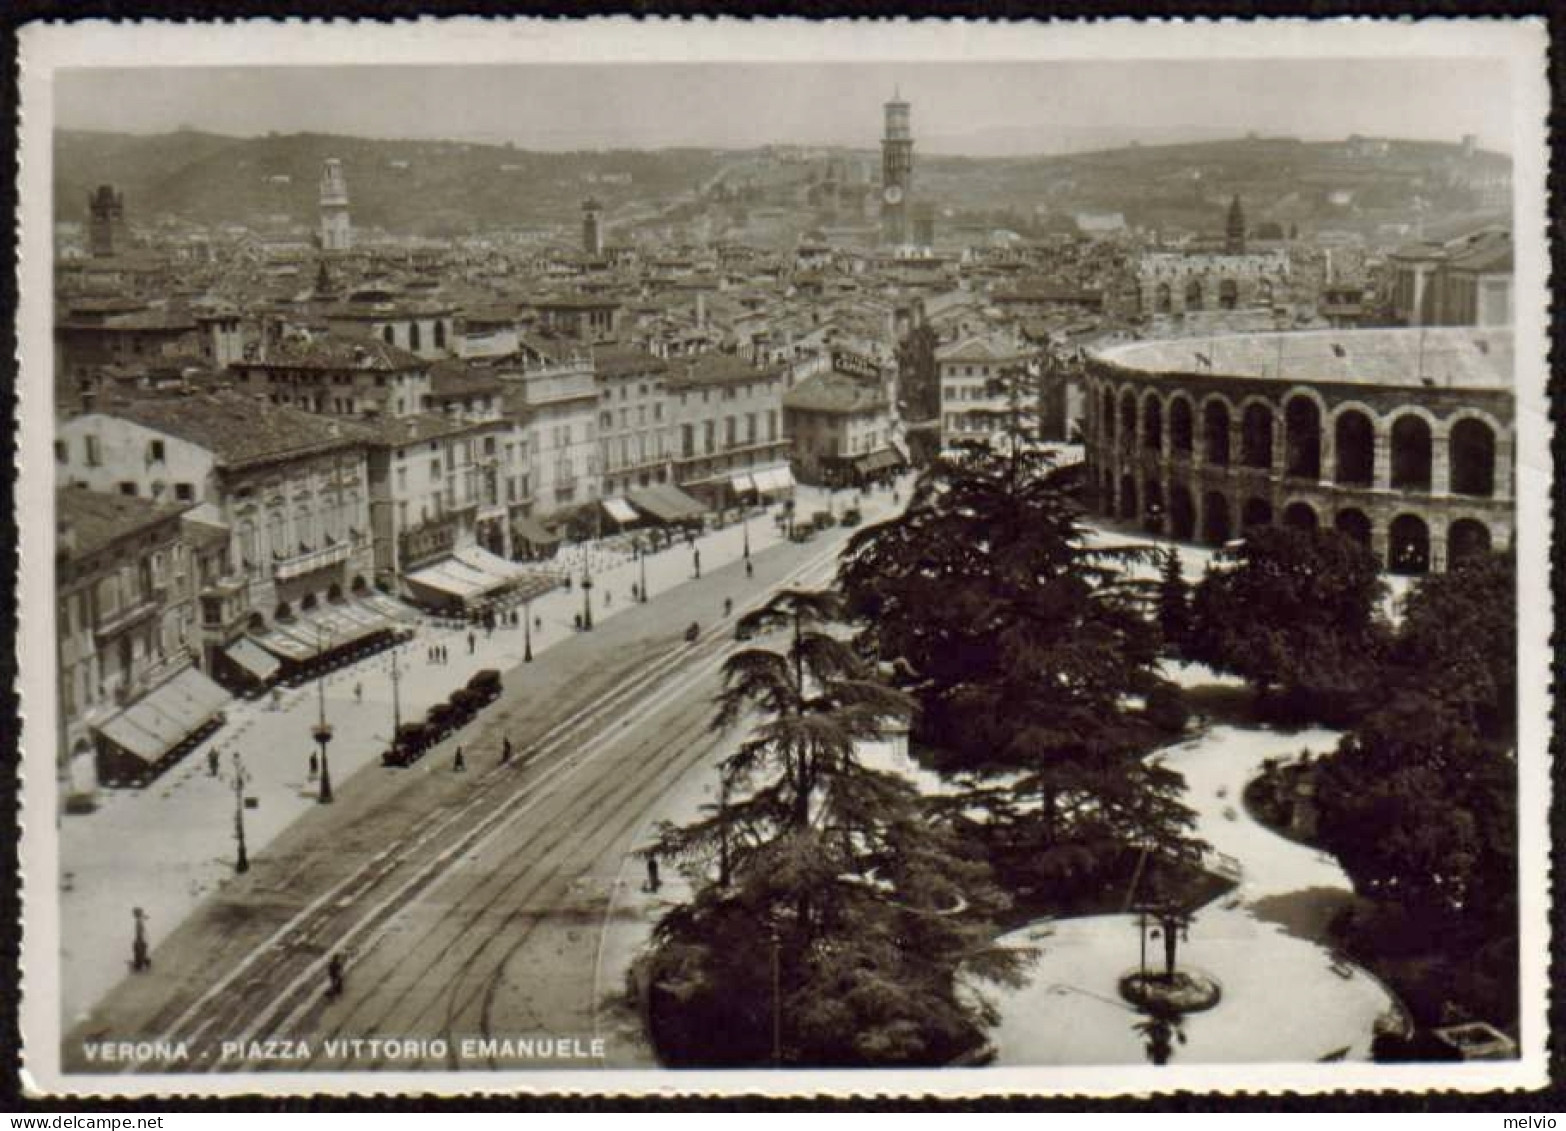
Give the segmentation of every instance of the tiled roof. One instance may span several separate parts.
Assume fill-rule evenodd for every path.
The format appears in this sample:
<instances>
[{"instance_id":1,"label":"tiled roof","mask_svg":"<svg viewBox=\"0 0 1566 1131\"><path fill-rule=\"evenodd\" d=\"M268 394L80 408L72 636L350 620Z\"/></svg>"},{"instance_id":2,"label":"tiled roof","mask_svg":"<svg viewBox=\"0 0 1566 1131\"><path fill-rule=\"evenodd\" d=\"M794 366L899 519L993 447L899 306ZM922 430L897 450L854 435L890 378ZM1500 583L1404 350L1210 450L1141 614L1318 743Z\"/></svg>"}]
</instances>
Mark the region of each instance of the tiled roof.
<instances>
[{"instance_id":1,"label":"tiled roof","mask_svg":"<svg viewBox=\"0 0 1566 1131\"><path fill-rule=\"evenodd\" d=\"M410 352L371 336L349 335L329 333L308 338L289 338L269 346L264 360L245 360L242 365L247 368L325 369L329 370L354 369L397 371L425 367L429 364Z\"/></svg>"},{"instance_id":2,"label":"tiled roof","mask_svg":"<svg viewBox=\"0 0 1566 1131\"><path fill-rule=\"evenodd\" d=\"M97 492L78 487L56 489L56 527L70 529L74 539L74 554L81 555L89 554L125 536L174 516L191 507L193 503L158 502L144 497Z\"/></svg>"},{"instance_id":3,"label":"tiled roof","mask_svg":"<svg viewBox=\"0 0 1566 1131\"><path fill-rule=\"evenodd\" d=\"M482 431L491 426L483 423L467 421L441 413L423 413L414 415L378 417L358 422L370 436L372 444L397 447L469 432Z\"/></svg>"},{"instance_id":4,"label":"tiled roof","mask_svg":"<svg viewBox=\"0 0 1566 1131\"><path fill-rule=\"evenodd\" d=\"M783 367L770 365L759 366L752 363L747 355L710 352L699 355L682 366L677 363L670 368L668 380L670 387L698 385L718 385L771 379L780 376Z\"/></svg>"},{"instance_id":5,"label":"tiled roof","mask_svg":"<svg viewBox=\"0 0 1566 1131\"><path fill-rule=\"evenodd\" d=\"M370 435L356 423L277 405L238 392L217 391L155 400L137 400L105 408L104 413L183 439L213 452L222 466L233 467L288 456L299 456L363 443Z\"/></svg>"},{"instance_id":6,"label":"tiled roof","mask_svg":"<svg viewBox=\"0 0 1566 1131\"><path fill-rule=\"evenodd\" d=\"M883 387L832 371L827 371L812 376L785 393L783 400L785 408L808 411L846 414L870 412L885 408L888 402Z\"/></svg>"},{"instance_id":7,"label":"tiled roof","mask_svg":"<svg viewBox=\"0 0 1566 1131\"><path fill-rule=\"evenodd\" d=\"M1009 360L1024 356L1027 351L1005 339L972 337L937 350L937 358L941 361L966 361L985 362L999 360Z\"/></svg>"},{"instance_id":8,"label":"tiled roof","mask_svg":"<svg viewBox=\"0 0 1566 1131\"><path fill-rule=\"evenodd\" d=\"M595 371L598 376L608 378L641 375L661 374L669 369L669 363L643 349L627 346L602 346L595 348L593 355Z\"/></svg>"}]
</instances>

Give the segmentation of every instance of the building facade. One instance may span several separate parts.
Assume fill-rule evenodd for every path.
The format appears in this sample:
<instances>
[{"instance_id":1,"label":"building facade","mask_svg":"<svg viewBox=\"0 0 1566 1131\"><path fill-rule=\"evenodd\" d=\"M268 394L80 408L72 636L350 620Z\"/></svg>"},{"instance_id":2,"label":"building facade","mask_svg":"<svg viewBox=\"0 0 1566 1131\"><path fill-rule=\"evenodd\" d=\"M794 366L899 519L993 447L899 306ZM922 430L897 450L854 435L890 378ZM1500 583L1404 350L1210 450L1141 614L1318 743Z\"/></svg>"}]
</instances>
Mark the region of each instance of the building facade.
<instances>
[{"instance_id":1,"label":"building facade","mask_svg":"<svg viewBox=\"0 0 1566 1131\"><path fill-rule=\"evenodd\" d=\"M731 495L735 478L787 465L789 442L782 423L782 398L787 385L789 367L735 354L709 353L673 364L666 381L673 424L673 456L676 484L709 504L724 505Z\"/></svg>"},{"instance_id":2,"label":"building facade","mask_svg":"<svg viewBox=\"0 0 1566 1131\"><path fill-rule=\"evenodd\" d=\"M1512 340L1509 331L1362 330L1223 338L1201 344L1207 363L1195 364L1192 342L1155 342L1110 348L1087 362L1086 460L1097 509L1180 539L1220 545L1258 524L1334 528L1365 544L1394 573L1441 571L1457 558L1506 545L1514 535Z\"/></svg>"},{"instance_id":3,"label":"building facade","mask_svg":"<svg viewBox=\"0 0 1566 1131\"><path fill-rule=\"evenodd\" d=\"M415 415L431 408L430 364L398 347L370 337L329 334L317 336L298 335L281 338L252 359L243 359L231 367L239 387L276 405L292 407L319 414L350 417Z\"/></svg>"},{"instance_id":4,"label":"building facade","mask_svg":"<svg viewBox=\"0 0 1566 1131\"><path fill-rule=\"evenodd\" d=\"M633 489L671 481L674 425L666 384L670 363L646 351L629 347L601 347L594 352L594 365L599 395L598 441L605 497L618 495Z\"/></svg>"}]
</instances>

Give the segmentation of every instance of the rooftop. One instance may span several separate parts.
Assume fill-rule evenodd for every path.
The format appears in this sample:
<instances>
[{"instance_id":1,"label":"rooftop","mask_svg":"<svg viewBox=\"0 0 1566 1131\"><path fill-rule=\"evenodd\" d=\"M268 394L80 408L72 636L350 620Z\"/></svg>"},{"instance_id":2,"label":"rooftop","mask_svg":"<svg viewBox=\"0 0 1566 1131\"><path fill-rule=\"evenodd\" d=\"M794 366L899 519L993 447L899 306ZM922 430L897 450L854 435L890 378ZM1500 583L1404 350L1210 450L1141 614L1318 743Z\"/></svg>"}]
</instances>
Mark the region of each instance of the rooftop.
<instances>
[{"instance_id":1,"label":"rooftop","mask_svg":"<svg viewBox=\"0 0 1566 1131\"><path fill-rule=\"evenodd\" d=\"M226 390L193 395L133 401L107 406L102 412L184 440L212 451L221 465L232 468L282 457L302 456L365 443L370 434L355 423L274 404L245 394Z\"/></svg>"},{"instance_id":2,"label":"rooftop","mask_svg":"<svg viewBox=\"0 0 1566 1131\"><path fill-rule=\"evenodd\" d=\"M485 423L468 421L441 413L422 413L409 416L388 416L356 421L369 435L371 443L380 446L402 447L464 433L482 431L493 426Z\"/></svg>"},{"instance_id":3,"label":"rooftop","mask_svg":"<svg viewBox=\"0 0 1566 1131\"><path fill-rule=\"evenodd\" d=\"M189 503L159 502L143 497L97 492L78 487L56 489L56 525L62 530L68 529L74 539L68 550L75 555L87 555L135 532L177 515L195 504Z\"/></svg>"},{"instance_id":4,"label":"rooftop","mask_svg":"<svg viewBox=\"0 0 1566 1131\"><path fill-rule=\"evenodd\" d=\"M669 382L670 386L715 385L774 379L782 374L782 366L753 364L747 355L708 352L686 362L684 366L676 365L669 370Z\"/></svg>"},{"instance_id":5,"label":"rooftop","mask_svg":"<svg viewBox=\"0 0 1566 1131\"><path fill-rule=\"evenodd\" d=\"M885 408L889 402L881 384L864 381L833 371L825 371L803 381L785 394L783 400L785 408L805 411L844 414L872 412Z\"/></svg>"},{"instance_id":6,"label":"rooftop","mask_svg":"<svg viewBox=\"0 0 1566 1131\"><path fill-rule=\"evenodd\" d=\"M239 364L246 368L401 371L427 367L428 363L411 353L374 337L328 333L310 337L287 338L269 345L264 358L252 360L248 359Z\"/></svg>"},{"instance_id":7,"label":"rooftop","mask_svg":"<svg viewBox=\"0 0 1566 1131\"><path fill-rule=\"evenodd\" d=\"M1513 332L1508 328L1442 327L1438 328L1307 331L1174 339L1112 346L1098 352L1099 359L1126 368L1151 372L1392 386L1419 386L1424 379L1442 387L1502 389L1512 387L1514 366Z\"/></svg>"},{"instance_id":8,"label":"rooftop","mask_svg":"<svg viewBox=\"0 0 1566 1131\"><path fill-rule=\"evenodd\" d=\"M492 395L499 392L502 384L501 380L491 372L473 367L461 360L441 360L433 363L430 368L431 392L435 397L458 397L484 395Z\"/></svg>"},{"instance_id":9,"label":"rooftop","mask_svg":"<svg viewBox=\"0 0 1566 1131\"><path fill-rule=\"evenodd\" d=\"M642 349L629 346L611 345L598 347L593 352L595 372L599 377L612 378L639 375L661 374L669 369L668 362Z\"/></svg>"}]
</instances>

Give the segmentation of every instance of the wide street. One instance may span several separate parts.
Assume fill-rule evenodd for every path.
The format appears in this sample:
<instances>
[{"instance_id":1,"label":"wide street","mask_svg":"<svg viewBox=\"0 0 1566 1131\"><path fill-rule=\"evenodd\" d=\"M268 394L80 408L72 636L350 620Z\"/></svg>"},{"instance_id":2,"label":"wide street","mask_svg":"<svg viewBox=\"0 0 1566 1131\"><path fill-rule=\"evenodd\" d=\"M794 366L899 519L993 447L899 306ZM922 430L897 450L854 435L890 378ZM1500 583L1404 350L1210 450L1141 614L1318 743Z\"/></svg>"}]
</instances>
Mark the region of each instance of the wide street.
<instances>
[{"instance_id":1,"label":"wide street","mask_svg":"<svg viewBox=\"0 0 1566 1131\"><path fill-rule=\"evenodd\" d=\"M754 553L751 579L736 556L638 606L618 608L590 633L574 633L507 673L505 694L472 723L406 770L370 764L338 780L336 804L310 808L253 856L250 872L226 882L155 947L151 971L125 977L66 1035L61 1059L66 1071L168 1071L355 1067L443 1068L524 1066L519 1062L463 1061L460 1042L466 1037L590 1038L601 1002L624 984L600 985L600 950L628 911L611 893L641 880L641 864L626 857L648 839L647 816L670 787L710 760L722 739L708 730L719 665L734 645L722 601L734 600L734 617L780 586L825 584L848 531L836 527L805 544L776 543ZM417 1056L331 1058L323 1042L331 1038L447 1039L449 1055L437 1063ZM186 1041L191 1061L102 1064L83 1053L86 1041ZM307 1038L313 1055L277 1063L236 1053L224 1058L222 1042ZM327 997L326 963L334 951L347 958L346 992ZM509 736L518 751L509 766L499 763L501 736ZM682 631L694 620L702 626L701 640L687 644ZM884 514L891 504L883 491L866 510ZM465 748L466 772L452 768L456 745Z\"/></svg>"}]
</instances>

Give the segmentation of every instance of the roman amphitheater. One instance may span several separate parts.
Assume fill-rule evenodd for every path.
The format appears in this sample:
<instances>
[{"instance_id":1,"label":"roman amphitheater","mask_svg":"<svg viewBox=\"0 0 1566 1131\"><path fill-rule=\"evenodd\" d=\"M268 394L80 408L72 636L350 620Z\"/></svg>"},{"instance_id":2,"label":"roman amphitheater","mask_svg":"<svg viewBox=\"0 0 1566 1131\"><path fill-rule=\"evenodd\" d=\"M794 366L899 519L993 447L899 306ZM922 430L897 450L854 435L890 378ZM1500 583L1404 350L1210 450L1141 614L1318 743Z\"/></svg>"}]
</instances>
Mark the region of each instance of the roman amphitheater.
<instances>
[{"instance_id":1,"label":"roman amphitheater","mask_svg":"<svg viewBox=\"0 0 1566 1131\"><path fill-rule=\"evenodd\" d=\"M1369 546L1390 571L1409 574L1444 570L1452 560L1508 544L1513 535L1514 351L1509 329L1432 328L1278 333L1141 342L1107 348L1089 359L1085 379L1087 467L1095 506L1103 513L1177 539L1223 544L1256 525L1331 526Z\"/></svg>"}]
</instances>

